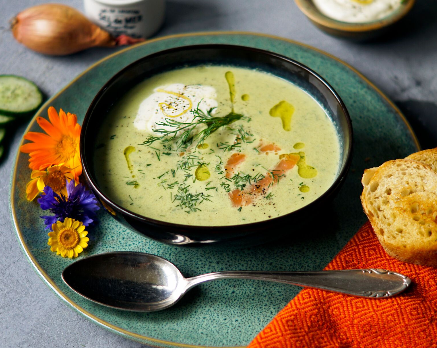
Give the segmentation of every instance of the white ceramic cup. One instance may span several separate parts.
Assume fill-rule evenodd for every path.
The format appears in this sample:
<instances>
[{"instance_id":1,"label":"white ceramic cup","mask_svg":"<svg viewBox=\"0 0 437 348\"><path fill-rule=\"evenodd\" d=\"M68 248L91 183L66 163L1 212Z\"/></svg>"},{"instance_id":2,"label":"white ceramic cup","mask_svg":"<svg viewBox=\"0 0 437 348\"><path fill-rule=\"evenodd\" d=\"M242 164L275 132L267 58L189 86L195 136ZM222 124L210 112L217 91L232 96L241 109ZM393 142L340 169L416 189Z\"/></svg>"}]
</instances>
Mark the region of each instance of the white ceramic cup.
<instances>
[{"instance_id":1,"label":"white ceramic cup","mask_svg":"<svg viewBox=\"0 0 437 348\"><path fill-rule=\"evenodd\" d=\"M164 21L165 9L165 0L84 0L85 14L90 20L115 36L125 34L137 38L147 38L154 34L160 27Z\"/></svg>"}]
</instances>

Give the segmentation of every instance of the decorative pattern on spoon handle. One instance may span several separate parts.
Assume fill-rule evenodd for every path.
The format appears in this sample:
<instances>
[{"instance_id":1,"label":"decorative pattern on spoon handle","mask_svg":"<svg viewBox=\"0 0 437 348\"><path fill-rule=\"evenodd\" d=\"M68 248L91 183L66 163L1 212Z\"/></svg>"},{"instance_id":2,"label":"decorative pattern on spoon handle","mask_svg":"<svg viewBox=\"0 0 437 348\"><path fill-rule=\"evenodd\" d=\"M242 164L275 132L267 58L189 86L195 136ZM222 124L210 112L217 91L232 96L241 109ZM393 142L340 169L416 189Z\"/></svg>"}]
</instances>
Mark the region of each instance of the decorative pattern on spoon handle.
<instances>
[{"instance_id":1,"label":"decorative pattern on spoon handle","mask_svg":"<svg viewBox=\"0 0 437 348\"><path fill-rule=\"evenodd\" d=\"M363 273L375 274L380 275L394 275L401 278L403 282L399 287L399 288L393 291L363 291L361 296L378 298L383 297L390 297L396 294L403 292L411 283L411 279L404 275L394 272L382 269L376 269L373 268L369 269L362 269Z\"/></svg>"}]
</instances>

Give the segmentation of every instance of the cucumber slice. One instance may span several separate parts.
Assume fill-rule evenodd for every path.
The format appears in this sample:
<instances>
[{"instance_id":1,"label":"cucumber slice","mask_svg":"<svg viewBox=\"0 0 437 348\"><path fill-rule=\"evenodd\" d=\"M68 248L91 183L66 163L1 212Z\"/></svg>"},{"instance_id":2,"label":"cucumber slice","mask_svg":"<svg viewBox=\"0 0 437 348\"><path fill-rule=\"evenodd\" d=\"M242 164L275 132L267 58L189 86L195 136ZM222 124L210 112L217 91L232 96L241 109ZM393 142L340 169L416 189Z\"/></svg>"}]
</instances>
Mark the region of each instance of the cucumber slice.
<instances>
[{"instance_id":1,"label":"cucumber slice","mask_svg":"<svg viewBox=\"0 0 437 348\"><path fill-rule=\"evenodd\" d=\"M13 121L16 118L12 116L8 116L0 114L0 126L2 126L8 123Z\"/></svg>"},{"instance_id":2,"label":"cucumber slice","mask_svg":"<svg viewBox=\"0 0 437 348\"><path fill-rule=\"evenodd\" d=\"M28 113L37 109L43 101L43 95L34 83L22 77L13 75L0 75L0 113L6 115L17 116Z\"/></svg>"},{"instance_id":3,"label":"cucumber slice","mask_svg":"<svg viewBox=\"0 0 437 348\"><path fill-rule=\"evenodd\" d=\"M0 128L0 143L4 140L6 133L6 129L4 128Z\"/></svg>"}]
</instances>

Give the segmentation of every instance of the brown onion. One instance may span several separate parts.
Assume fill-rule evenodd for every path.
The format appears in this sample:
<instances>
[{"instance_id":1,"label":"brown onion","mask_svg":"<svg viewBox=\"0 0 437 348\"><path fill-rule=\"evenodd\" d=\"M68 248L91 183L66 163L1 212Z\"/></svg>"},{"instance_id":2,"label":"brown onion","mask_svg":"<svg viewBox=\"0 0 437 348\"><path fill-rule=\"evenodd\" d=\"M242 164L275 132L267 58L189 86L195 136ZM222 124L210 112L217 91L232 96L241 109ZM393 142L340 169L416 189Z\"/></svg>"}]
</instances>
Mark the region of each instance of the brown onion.
<instances>
[{"instance_id":1,"label":"brown onion","mask_svg":"<svg viewBox=\"0 0 437 348\"><path fill-rule=\"evenodd\" d=\"M124 40L118 40L113 37L106 31L94 24L78 11L68 6L59 4L42 4L27 9L19 13L11 22L11 29L16 40L25 46L37 52L49 55L68 55L88 48L100 46L105 47L109 47L124 44L129 44L142 41L124 37Z\"/></svg>"}]
</instances>

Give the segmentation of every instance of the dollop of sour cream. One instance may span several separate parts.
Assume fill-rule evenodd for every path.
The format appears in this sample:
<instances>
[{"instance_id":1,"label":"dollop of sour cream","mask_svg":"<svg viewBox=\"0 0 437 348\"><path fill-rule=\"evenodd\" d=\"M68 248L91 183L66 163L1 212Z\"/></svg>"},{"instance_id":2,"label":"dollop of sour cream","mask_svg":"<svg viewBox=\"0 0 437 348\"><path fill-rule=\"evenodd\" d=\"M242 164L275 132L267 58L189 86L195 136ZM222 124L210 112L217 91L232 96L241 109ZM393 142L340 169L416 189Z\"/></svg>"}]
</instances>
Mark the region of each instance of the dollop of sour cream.
<instances>
[{"instance_id":1,"label":"dollop of sour cream","mask_svg":"<svg viewBox=\"0 0 437 348\"><path fill-rule=\"evenodd\" d=\"M326 16L336 20L351 23L362 23L369 22L381 19L389 15L399 8L403 0L313 0L314 5Z\"/></svg>"},{"instance_id":2,"label":"dollop of sour cream","mask_svg":"<svg viewBox=\"0 0 437 348\"><path fill-rule=\"evenodd\" d=\"M214 87L203 85L194 85L173 84L162 86L155 88L153 93L141 102L133 125L140 130L147 130L153 133L157 128L171 130L171 127L160 125L166 118L171 118L180 122L191 122L195 116L192 111L198 108L205 113L212 109L211 114L214 114L218 105L216 91Z\"/></svg>"}]
</instances>

